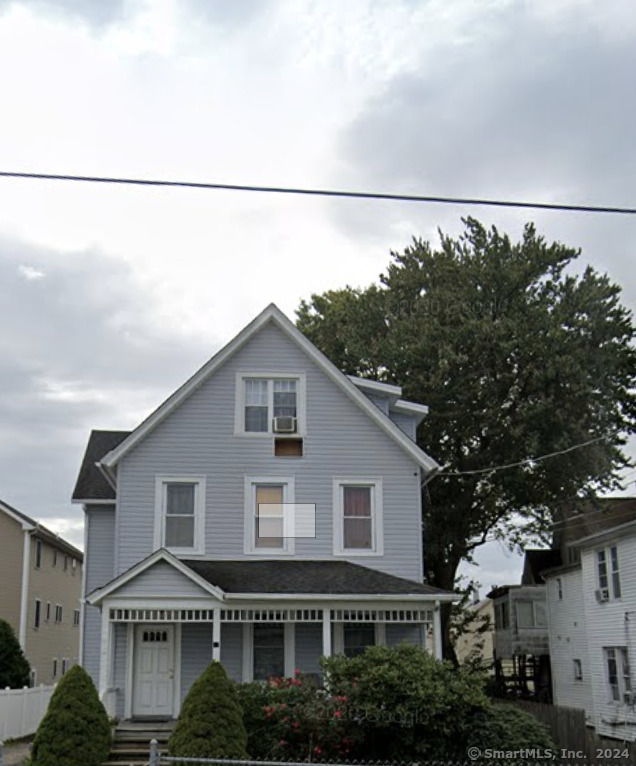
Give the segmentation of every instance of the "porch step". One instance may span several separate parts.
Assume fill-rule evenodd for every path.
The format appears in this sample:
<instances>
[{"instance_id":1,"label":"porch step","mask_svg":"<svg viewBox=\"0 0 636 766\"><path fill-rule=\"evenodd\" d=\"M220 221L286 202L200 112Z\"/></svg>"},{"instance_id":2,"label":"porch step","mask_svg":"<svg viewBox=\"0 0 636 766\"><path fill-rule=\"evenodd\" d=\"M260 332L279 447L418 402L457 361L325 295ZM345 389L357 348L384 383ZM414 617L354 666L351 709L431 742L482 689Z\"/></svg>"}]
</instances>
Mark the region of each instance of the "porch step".
<instances>
[{"instance_id":1,"label":"porch step","mask_svg":"<svg viewBox=\"0 0 636 766\"><path fill-rule=\"evenodd\" d=\"M159 749L165 753L167 749L167 743L175 725L175 720L163 722L146 721L148 722L127 721L120 723L115 731L108 761L102 766L144 766L149 762L150 742L154 738L159 744Z\"/></svg>"}]
</instances>

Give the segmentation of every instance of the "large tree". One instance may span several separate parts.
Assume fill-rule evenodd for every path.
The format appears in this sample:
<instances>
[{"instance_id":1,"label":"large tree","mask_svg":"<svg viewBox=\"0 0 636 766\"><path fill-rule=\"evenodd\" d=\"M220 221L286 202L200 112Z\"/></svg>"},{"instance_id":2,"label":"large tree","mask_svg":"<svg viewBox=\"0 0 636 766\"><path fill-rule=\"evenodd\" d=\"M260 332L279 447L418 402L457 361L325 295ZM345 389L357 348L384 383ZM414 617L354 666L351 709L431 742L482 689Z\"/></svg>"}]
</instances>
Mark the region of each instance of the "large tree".
<instances>
[{"instance_id":1,"label":"large tree","mask_svg":"<svg viewBox=\"0 0 636 766\"><path fill-rule=\"evenodd\" d=\"M476 548L492 537L516 545L542 535L546 539L557 511L567 500L616 488L619 470L631 464L622 449L636 425L636 355L633 344L636 332L630 312L620 303L620 287L590 267L576 269L579 251L559 243L548 244L528 223L519 242L468 217L463 234L456 239L441 234L438 248L418 239L402 253L391 252L392 260L379 285L330 291L300 303L297 325L343 372L401 384L406 398L429 405L430 411L418 430L418 444L444 467L423 489L423 525L426 579L439 587L453 589L459 562L471 558Z\"/></svg>"}]
</instances>

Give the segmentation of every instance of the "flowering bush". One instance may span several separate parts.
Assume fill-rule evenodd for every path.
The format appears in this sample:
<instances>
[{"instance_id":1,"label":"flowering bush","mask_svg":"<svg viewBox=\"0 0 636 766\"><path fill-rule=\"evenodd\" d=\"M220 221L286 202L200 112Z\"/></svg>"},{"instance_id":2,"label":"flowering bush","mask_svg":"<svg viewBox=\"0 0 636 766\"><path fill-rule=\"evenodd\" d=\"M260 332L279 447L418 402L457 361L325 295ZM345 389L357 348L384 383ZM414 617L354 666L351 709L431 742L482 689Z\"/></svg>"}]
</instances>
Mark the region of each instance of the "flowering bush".
<instances>
[{"instance_id":1,"label":"flowering bush","mask_svg":"<svg viewBox=\"0 0 636 766\"><path fill-rule=\"evenodd\" d=\"M315 761L348 758L355 754L362 735L347 695L331 695L316 686L311 678L296 671L294 678L272 678L266 683L251 683L238 685L239 699L244 711L244 721L248 734L248 750L253 758L270 758Z\"/></svg>"}]
</instances>

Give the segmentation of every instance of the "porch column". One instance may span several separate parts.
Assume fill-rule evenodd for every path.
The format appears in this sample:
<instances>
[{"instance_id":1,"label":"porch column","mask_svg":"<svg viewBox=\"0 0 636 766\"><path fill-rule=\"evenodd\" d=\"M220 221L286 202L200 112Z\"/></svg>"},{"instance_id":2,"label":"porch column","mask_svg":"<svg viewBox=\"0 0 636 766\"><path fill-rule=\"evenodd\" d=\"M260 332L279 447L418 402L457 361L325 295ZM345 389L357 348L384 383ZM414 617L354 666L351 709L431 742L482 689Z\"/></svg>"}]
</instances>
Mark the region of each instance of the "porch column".
<instances>
[{"instance_id":1,"label":"porch column","mask_svg":"<svg viewBox=\"0 0 636 766\"><path fill-rule=\"evenodd\" d=\"M433 614L434 622L433 636L434 642L434 653L436 658L440 660L443 658L441 623L441 613L440 602L436 600Z\"/></svg>"},{"instance_id":2,"label":"porch column","mask_svg":"<svg viewBox=\"0 0 636 766\"><path fill-rule=\"evenodd\" d=\"M323 608L323 620L322 624L323 628L323 655L329 658L332 654L331 629L331 616L329 608Z\"/></svg>"},{"instance_id":3,"label":"porch column","mask_svg":"<svg viewBox=\"0 0 636 766\"><path fill-rule=\"evenodd\" d=\"M115 712L110 709L110 694L107 692L112 684L112 666L114 643L113 639L114 633L114 625L110 622L109 615L110 610L106 604L102 604L102 611L100 662L99 689L99 696L106 708L107 713L112 716Z\"/></svg>"},{"instance_id":4,"label":"porch column","mask_svg":"<svg viewBox=\"0 0 636 766\"><path fill-rule=\"evenodd\" d=\"M221 655L221 622L220 620L221 612L220 608L214 608L213 613L212 647L212 657L213 661L220 661Z\"/></svg>"}]
</instances>

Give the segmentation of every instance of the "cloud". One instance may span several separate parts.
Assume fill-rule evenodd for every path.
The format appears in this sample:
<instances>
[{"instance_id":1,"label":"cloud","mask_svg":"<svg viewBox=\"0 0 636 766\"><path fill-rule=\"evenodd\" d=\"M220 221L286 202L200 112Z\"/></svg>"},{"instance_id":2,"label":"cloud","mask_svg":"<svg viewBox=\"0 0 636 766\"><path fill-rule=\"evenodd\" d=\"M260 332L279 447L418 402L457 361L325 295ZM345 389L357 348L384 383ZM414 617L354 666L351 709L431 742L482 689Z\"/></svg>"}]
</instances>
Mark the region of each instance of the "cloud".
<instances>
[{"instance_id":1,"label":"cloud","mask_svg":"<svg viewBox=\"0 0 636 766\"><path fill-rule=\"evenodd\" d=\"M3 394L0 400L0 497L47 524L47 518L75 518L69 500L90 428L132 428L194 371L215 350L179 333L168 323L160 324L152 314L153 297L141 289L128 266L95 250L68 254L30 246L20 241L0 237L0 308L4 320L0 324L0 377ZM44 275L35 279L28 277L35 273Z\"/></svg>"},{"instance_id":2,"label":"cloud","mask_svg":"<svg viewBox=\"0 0 636 766\"><path fill-rule=\"evenodd\" d=\"M100 30L125 19L127 4L126 0L12 0L0 0L0 14L4 11L16 6L21 6L27 8L39 16L41 14L55 18L66 18L87 23L90 27Z\"/></svg>"}]
</instances>

